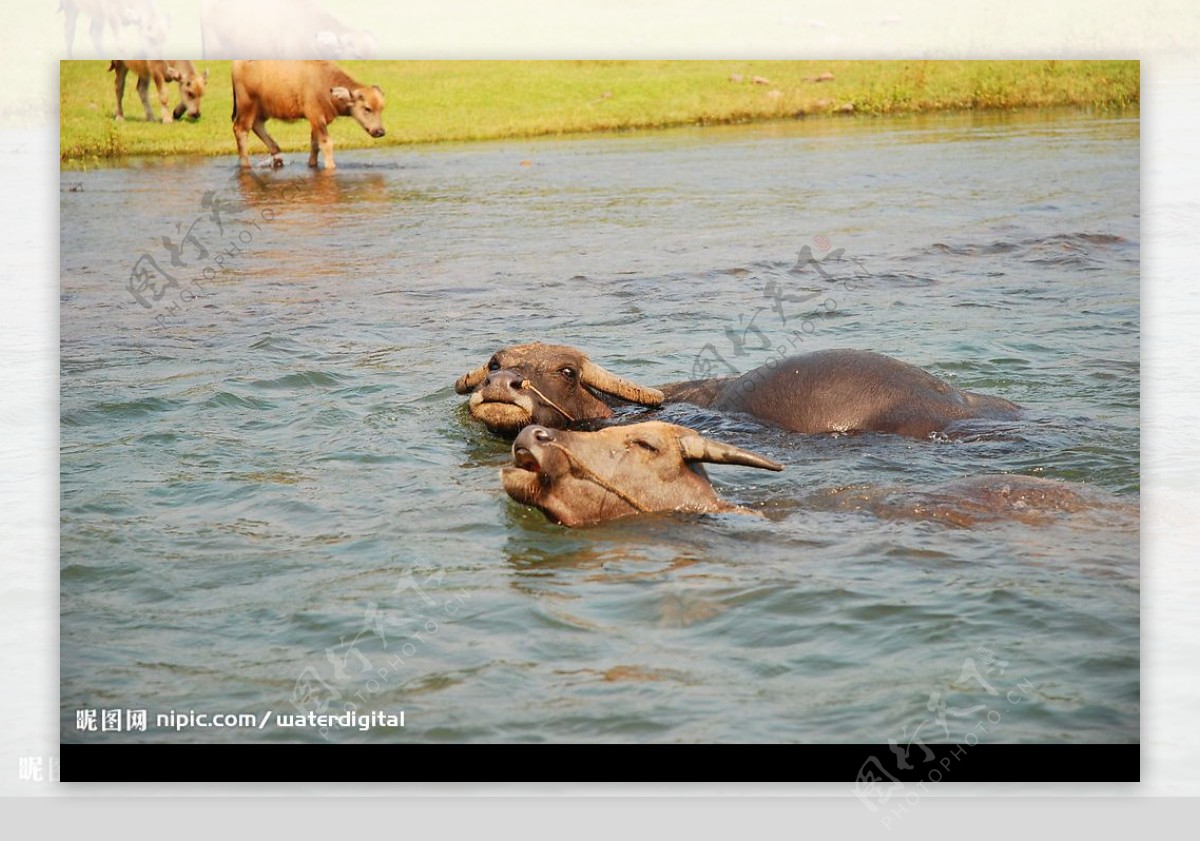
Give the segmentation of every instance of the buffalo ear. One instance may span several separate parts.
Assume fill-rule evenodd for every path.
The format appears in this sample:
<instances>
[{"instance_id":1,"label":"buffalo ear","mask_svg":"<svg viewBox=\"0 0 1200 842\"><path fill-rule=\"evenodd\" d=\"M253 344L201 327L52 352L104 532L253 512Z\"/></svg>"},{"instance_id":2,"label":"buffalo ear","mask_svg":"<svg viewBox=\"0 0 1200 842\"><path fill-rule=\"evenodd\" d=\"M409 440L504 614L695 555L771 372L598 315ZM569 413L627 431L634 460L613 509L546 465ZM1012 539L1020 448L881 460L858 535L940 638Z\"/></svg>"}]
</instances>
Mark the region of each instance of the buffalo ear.
<instances>
[{"instance_id":1,"label":"buffalo ear","mask_svg":"<svg viewBox=\"0 0 1200 842\"><path fill-rule=\"evenodd\" d=\"M584 360L581 366L581 380L583 384L598 391L646 406L660 406L665 398L662 392L654 388L641 386L607 371L589 360Z\"/></svg>"},{"instance_id":2,"label":"buffalo ear","mask_svg":"<svg viewBox=\"0 0 1200 842\"><path fill-rule=\"evenodd\" d=\"M344 87L335 87L330 89L330 93L333 100L347 105L352 102L352 96L349 90Z\"/></svg>"},{"instance_id":3,"label":"buffalo ear","mask_svg":"<svg viewBox=\"0 0 1200 842\"><path fill-rule=\"evenodd\" d=\"M488 373L488 365L485 364L461 377L455 382L455 391L459 394L466 394L472 392L476 386L486 378Z\"/></svg>"},{"instance_id":4,"label":"buffalo ear","mask_svg":"<svg viewBox=\"0 0 1200 842\"><path fill-rule=\"evenodd\" d=\"M685 461L740 465L775 471L782 471L784 466L767 458L733 446L707 439L696 433L689 433L681 436L679 442Z\"/></svg>"}]
</instances>

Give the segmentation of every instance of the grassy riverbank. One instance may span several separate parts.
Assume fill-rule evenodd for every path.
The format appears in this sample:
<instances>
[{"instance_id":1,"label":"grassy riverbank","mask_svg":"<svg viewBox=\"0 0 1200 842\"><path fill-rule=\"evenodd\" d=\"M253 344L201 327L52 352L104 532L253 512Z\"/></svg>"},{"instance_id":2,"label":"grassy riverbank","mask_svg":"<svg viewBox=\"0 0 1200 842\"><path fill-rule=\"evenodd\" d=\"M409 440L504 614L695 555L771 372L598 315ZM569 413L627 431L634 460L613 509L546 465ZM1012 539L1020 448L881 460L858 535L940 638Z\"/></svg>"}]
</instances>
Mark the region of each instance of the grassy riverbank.
<instances>
[{"instance_id":1,"label":"grassy riverbank","mask_svg":"<svg viewBox=\"0 0 1200 842\"><path fill-rule=\"evenodd\" d=\"M331 130L337 148L488 139L819 117L838 117L954 110L1072 107L1117 110L1139 103L1139 64L1134 61L811 61L728 61L433 62L429 61L346 62L342 66L360 82L379 85L387 94L386 138L374 141L348 119L335 122ZM229 61L197 62L210 76L200 122L166 125L145 122L132 75L125 86L125 122L116 124L113 74L106 72L107 62L79 61L61 63L60 102L60 159L65 166L85 166L124 156L177 154L230 155L236 152L229 119L232 105ZM267 128L287 152L308 151L308 123L284 124L272 120ZM251 157L265 155L264 145L251 135ZM178 101L177 86L171 85L171 103ZM151 104L158 110L151 85Z\"/></svg>"}]
</instances>

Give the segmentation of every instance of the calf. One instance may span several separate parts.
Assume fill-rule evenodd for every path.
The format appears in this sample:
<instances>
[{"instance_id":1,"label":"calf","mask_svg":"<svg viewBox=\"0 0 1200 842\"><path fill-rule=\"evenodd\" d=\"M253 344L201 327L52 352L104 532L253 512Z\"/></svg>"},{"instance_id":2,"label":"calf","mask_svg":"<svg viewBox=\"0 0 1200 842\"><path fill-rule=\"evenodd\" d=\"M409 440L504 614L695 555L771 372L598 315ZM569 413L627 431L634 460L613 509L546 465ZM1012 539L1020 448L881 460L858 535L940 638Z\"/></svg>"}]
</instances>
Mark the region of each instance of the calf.
<instances>
[{"instance_id":1,"label":"calf","mask_svg":"<svg viewBox=\"0 0 1200 842\"><path fill-rule=\"evenodd\" d=\"M162 122L169 123L186 115L191 120L200 119L200 106L205 90L208 72L198 73L191 61L136 60L112 60L108 69L115 72L116 120L123 121L123 98L127 74L132 71L138 76L137 91L144 107L147 121L155 120L148 96L149 83L153 80L161 107ZM173 112L168 109L168 82L178 82L180 90L180 100Z\"/></svg>"},{"instance_id":2,"label":"calf","mask_svg":"<svg viewBox=\"0 0 1200 842\"><path fill-rule=\"evenodd\" d=\"M279 144L265 130L265 121L272 118L287 121L307 119L311 125L310 167L317 167L319 150L323 153L326 169L334 170L333 145L326 126L338 116L351 116L374 138L385 136L381 115L385 104L383 92L378 86L362 86L330 61L233 61L232 68L234 106L232 118L240 165L247 168L251 165L246 149L246 134L251 128L267 146L276 167L283 165Z\"/></svg>"}]
</instances>

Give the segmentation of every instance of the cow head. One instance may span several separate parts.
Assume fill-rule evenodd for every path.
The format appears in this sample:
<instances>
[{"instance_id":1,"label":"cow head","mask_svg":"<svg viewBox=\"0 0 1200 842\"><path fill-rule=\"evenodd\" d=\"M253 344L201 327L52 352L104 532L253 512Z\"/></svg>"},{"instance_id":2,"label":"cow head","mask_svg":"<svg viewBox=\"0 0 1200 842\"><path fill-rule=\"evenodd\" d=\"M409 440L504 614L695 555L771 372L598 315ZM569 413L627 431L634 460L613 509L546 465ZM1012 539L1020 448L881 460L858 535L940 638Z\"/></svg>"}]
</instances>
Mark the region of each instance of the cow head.
<instances>
[{"instance_id":1,"label":"cow head","mask_svg":"<svg viewBox=\"0 0 1200 842\"><path fill-rule=\"evenodd\" d=\"M700 463L735 464L780 472L783 466L771 460L727 444L712 441L687 428L661 422L646 422L588 432L554 430L540 426L525 427L513 442L513 466L502 469L503 489L516 501L539 508L549 519L566 526L583 526L641 513L670 511L691 512L747 511L718 499Z\"/></svg>"},{"instance_id":2,"label":"cow head","mask_svg":"<svg viewBox=\"0 0 1200 842\"><path fill-rule=\"evenodd\" d=\"M198 120L201 115L200 105L205 92L208 75L207 69L202 74L186 73L174 67L168 67L165 76L168 81L175 81L179 83L181 98L173 113L174 120L180 120L185 114L189 120Z\"/></svg>"},{"instance_id":3,"label":"cow head","mask_svg":"<svg viewBox=\"0 0 1200 842\"><path fill-rule=\"evenodd\" d=\"M656 389L640 386L610 373L589 360L584 353L568 346L534 343L509 347L499 351L483 366L460 377L454 386L459 394L471 393L469 404L471 415L495 433L512 437L528 424L561 427L583 420L610 417L613 413L609 405L593 394L591 390L647 406L657 406L663 402L663 394Z\"/></svg>"},{"instance_id":4,"label":"cow head","mask_svg":"<svg viewBox=\"0 0 1200 842\"><path fill-rule=\"evenodd\" d=\"M352 91L345 87L334 87L329 90L339 116L352 116L367 133L376 138L382 137L386 134L382 122L382 114L385 104L383 92L378 86L356 88Z\"/></svg>"}]
</instances>

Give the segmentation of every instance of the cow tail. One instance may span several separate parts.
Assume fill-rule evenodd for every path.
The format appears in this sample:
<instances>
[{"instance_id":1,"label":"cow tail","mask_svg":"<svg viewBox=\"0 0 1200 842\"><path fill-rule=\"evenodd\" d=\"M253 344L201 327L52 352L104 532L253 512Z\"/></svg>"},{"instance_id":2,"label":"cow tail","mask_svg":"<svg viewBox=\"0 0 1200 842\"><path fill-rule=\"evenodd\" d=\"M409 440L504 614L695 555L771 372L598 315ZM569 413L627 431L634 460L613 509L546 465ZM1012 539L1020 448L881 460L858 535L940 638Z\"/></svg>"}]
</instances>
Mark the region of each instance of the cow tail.
<instances>
[{"instance_id":1,"label":"cow tail","mask_svg":"<svg viewBox=\"0 0 1200 842\"><path fill-rule=\"evenodd\" d=\"M231 122L236 122L238 112L237 103L236 84L232 82L231 78L232 90L232 96L233 102L231 118Z\"/></svg>"}]
</instances>

